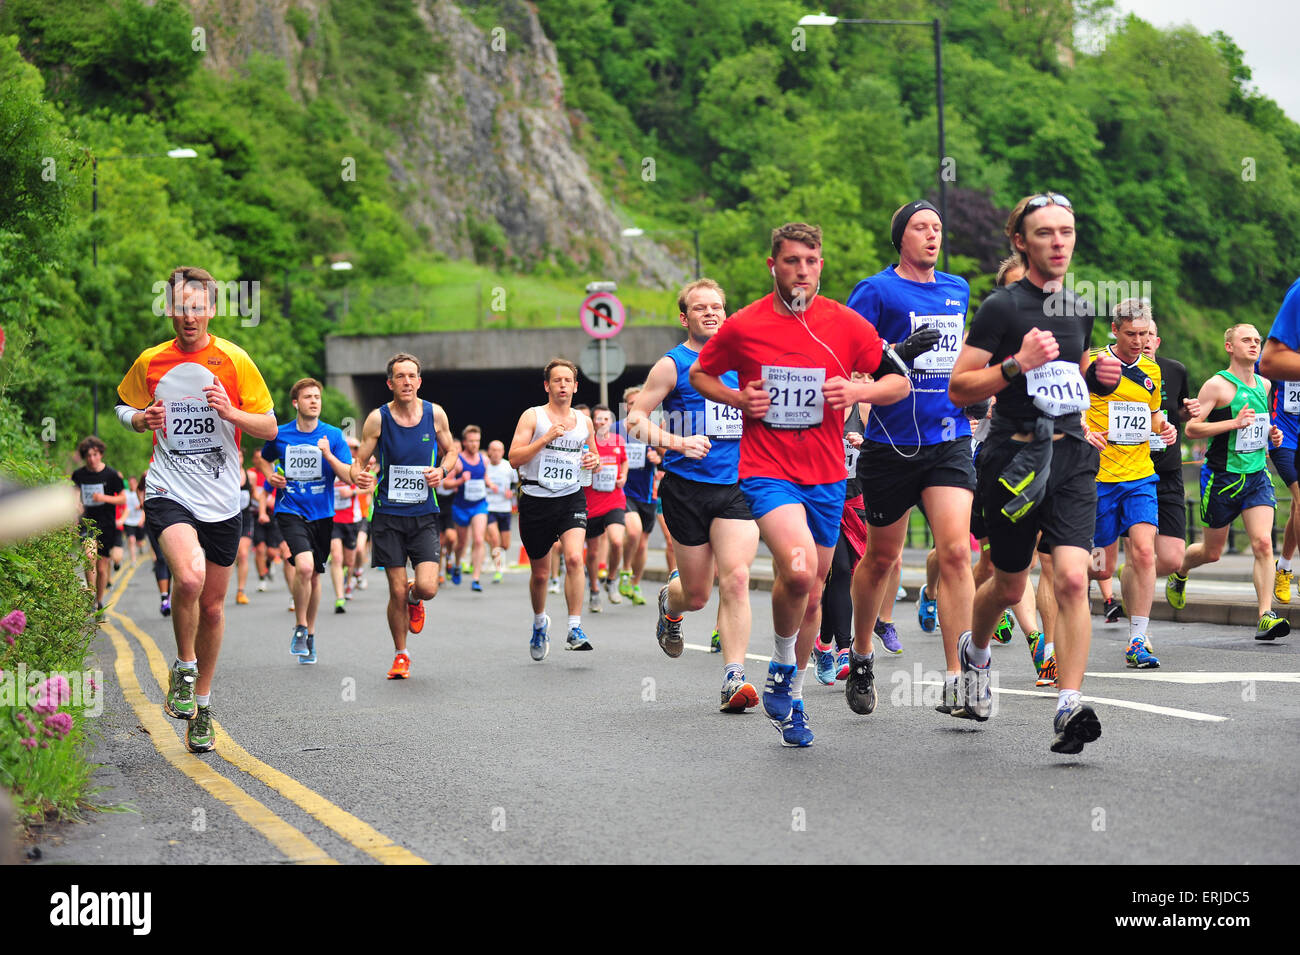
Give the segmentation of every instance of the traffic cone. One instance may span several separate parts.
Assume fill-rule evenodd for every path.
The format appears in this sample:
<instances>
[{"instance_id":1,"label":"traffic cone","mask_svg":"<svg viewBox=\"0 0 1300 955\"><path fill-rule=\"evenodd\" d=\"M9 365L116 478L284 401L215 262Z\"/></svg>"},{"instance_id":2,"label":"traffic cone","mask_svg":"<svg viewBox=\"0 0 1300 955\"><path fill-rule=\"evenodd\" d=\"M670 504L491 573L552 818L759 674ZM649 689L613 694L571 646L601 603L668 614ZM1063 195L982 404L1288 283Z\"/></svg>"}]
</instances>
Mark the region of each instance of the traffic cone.
<instances>
[{"instance_id":1,"label":"traffic cone","mask_svg":"<svg viewBox=\"0 0 1300 955\"><path fill-rule=\"evenodd\" d=\"M521 545L517 562L517 566L527 566L529 562L525 546Z\"/></svg>"}]
</instances>

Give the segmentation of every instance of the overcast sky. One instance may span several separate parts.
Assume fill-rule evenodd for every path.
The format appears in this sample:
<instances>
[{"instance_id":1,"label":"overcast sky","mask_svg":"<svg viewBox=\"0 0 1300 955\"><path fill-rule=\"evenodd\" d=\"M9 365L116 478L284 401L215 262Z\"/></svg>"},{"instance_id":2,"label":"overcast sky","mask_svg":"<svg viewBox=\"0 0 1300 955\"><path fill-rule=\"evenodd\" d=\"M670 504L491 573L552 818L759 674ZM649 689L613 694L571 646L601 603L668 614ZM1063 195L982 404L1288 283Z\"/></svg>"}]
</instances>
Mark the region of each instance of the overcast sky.
<instances>
[{"instance_id":1,"label":"overcast sky","mask_svg":"<svg viewBox=\"0 0 1300 955\"><path fill-rule=\"evenodd\" d=\"M1116 5L1123 14L1132 13L1158 27L1191 23L1203 35L1222 29L1244 52L1245 63L1252 71L1252 81L1259 91L1277 102L1291 119L1300 122L1300 67L1297 63L1297 42L1300 37L1300 0L1117 0Z\"/></svg>"}]
</instances>

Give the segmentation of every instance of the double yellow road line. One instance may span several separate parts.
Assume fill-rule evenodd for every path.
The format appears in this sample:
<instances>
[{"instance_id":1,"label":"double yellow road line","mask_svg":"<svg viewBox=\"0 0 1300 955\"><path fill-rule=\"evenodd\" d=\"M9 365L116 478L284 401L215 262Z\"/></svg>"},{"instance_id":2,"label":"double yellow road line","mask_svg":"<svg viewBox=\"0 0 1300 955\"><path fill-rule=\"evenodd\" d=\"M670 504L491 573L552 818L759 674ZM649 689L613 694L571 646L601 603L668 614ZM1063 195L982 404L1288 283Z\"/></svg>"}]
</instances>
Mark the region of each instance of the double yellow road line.
<instances>
[{"instance_id":1,"label":"double yellow road line","mask_svg":"<svg viewBox=\"0 0 1300 955\"><path fill-rule=\"evenodd\" d=\"M126 636L114 625L105 621L100 626L112 641L116 654L115 669L121 690L162 756L172 765L232 811L265 838L289 862L297 864L340 864L306 835L191 752L179 738L173 721L163 715L160 704L149 701L135 675L135 654ZM361 851L383 864L429 864L424 860L306 786L243 750L215 720L216 749L211 753L274 790ZM105 609L138 642L148 661L149 669L164 695L168 684L169 666L154 640L128 617L114 609L135 571L135 565L124 573Z\"/></svg>"}]
</instances>

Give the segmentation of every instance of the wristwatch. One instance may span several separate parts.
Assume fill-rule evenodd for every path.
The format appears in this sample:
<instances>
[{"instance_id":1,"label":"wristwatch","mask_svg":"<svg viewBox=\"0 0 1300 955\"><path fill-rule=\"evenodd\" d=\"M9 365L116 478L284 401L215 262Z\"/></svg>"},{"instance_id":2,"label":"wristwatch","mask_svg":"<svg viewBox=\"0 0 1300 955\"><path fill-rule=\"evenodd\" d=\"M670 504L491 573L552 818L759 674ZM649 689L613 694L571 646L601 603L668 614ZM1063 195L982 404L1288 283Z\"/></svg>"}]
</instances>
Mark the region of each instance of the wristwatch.
<instances>
[{"instance_id":1,"label":"wristwatch","mask_svg":"<svg viewBox=\"0 0 1300 955\"><path fill-rule=\"evenodd\" d=\"M1005 380L1009 382L1013 380L1022 373L1021 367L1015 356L1009 356L1000 364L1001 372Z\"/></svg>"}]
</instances>

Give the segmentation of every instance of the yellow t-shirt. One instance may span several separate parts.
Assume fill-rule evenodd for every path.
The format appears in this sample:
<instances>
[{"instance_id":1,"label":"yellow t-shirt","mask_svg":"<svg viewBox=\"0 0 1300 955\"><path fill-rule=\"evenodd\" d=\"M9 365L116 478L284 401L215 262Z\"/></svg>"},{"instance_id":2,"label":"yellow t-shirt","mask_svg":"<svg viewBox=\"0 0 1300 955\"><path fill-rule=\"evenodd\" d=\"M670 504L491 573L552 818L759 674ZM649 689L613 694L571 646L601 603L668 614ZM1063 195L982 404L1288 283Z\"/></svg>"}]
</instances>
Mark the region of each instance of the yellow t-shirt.
<instances>
[{"instance_id":1,"label":"yellow t-shirt","mask_svg":"<svg viewBox=\"0 0 1300 955\"><path fill-rule=\"evenodd\" d=\"M1091 395L1086 421L1089 431L1108 431L1108 444L1100 453L1100 465L1097 477L1098 483L1116 483L1141 479L1154 474L1149 444L1154 416L1159 413L1161 401L1161 380L1159 367L1152 359L1140 354L1134 363L1123 365L1120 381L1112 393L1105 396ZM1091 352L1092 359L1105 353L1118 358L1112 347Z\"/></svg>"}]
</instances>

